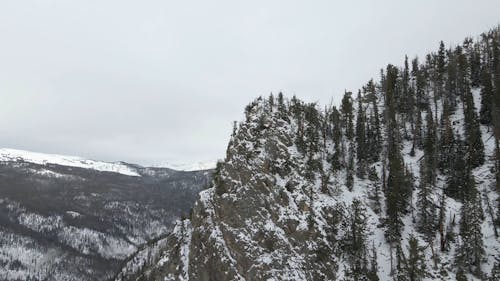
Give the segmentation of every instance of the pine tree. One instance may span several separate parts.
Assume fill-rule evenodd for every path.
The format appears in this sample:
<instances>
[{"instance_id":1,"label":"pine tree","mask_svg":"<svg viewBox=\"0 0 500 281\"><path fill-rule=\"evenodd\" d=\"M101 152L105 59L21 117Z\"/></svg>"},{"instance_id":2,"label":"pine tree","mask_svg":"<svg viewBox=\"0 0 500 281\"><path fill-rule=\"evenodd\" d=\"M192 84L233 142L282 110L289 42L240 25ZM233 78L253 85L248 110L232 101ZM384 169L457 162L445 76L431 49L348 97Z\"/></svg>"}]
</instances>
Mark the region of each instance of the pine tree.
<instances>
[{"instance_id":1,"label":"pine tree","mask_svg":"<svg viewBox=\"0 0 500 281\"><path fill-rule=\"evenodd\" d=\"M431 64L434 60L435 64L435 70L433 74L434 86L435 86L434 91L434 103L437 108L436 104L437 100L443 96L443 88L444 76L446 72L446 52L443 41L441 41L440 44L438 52L434 59L428 60ZM430 63L427 64L431 65Z\"/></svg>"},{"instance_id":2,"label":"pine tree","mask_svg":"<svg viewBox=\"0 0 500 281\"><path fill-rule=\"evenodd\" d=\"M456 58L455 54L449 51L448 53L449 60L447 66L447 75L445 81L445 89L443 99L443 111L453 112L455 107L455 100L456 96L459 91L457 86L458 74Z\"/></svg>"},{"instance_id":3,"label":"pine tree","mask_svg":"<svg viewBox=\"0 0 500 281\"><path fill-rule=\"evenodd\" d=\"M369 173L368 178L371 182L371 186L372 190L371 189L370 199L373 200L373 208L372 208L375 213L378 214L381 212L380 191L380 180L376 171L375 167L373 167L369 169Z\"/></svg>"},{"instance_id":4,"label":"pine tree","mask_svg":"<svg viewBox=\"0 0 500 281\"><path fill-rule=\"evenodd\" d=\"M492 50L492 62L491 66L493 74L493 83L494 89L492 97L492 102L491 115L495 140L496 166L496 187L497 191L500 191L500 28L497 28L496 33L497 40L493 39ZM499 212L500 215L500 209Z\"/></svg>"},{"instance_id":5,"label":"pine tree","mask_svg":"<svg viewBox=\"0 0 500 281\"><path fill-rule=\"evenodd\" d=\"M343 225L345 232L343 239L343 248L346 253L348 253L348 260L351 268L350 273L353 278L351 280L366 280L366 276L368 272L367 252L367 219L366 210L362 203L358 199L354 199L344 220Z\"/></svg>"},{"instance_id":6,"label":"pine tree","mask_svg":"<svg viewBox=\"0 0 500 281\"><path fill-rule=\"evenodd\" d=\"M320 137L319 130L320 132L320 121L318 109L317 111L315 102L304 106L304 120L306 121L305 128L305 137L303 141L305 146L306 162L307 167L306 176L308 179L313 180L317 172L322 170L322 163L317 156L317 152L319 151L320 147L319 139Z\"/></svg>"},{"instance_id":7,"label":"pine tree","mask_svg":"<svg viewBox=\"0 0 500 281\"><path fill-rule=\"evenodd\" d=\"M331 112L329 116L330 123L332 124L332 140L334 145L334 149L333 154L329 155L327 160L331 164L332 172L336 172L342 168L342 163L341 159L343 159L343 155L344 153L342 149L343 148L342 143L342 131L340 119L341 119L340 114L336 108L332 106Z\"/></svg>"},{"instance_id":8,"label":"pine tree","mask_svg":"<svg viewBox=\"0 0 500 281\"><path fill-rule=\"evenodd\" d=\"M477 276L481 276L481 264L483 260L484 252L484 247L481 229L481 225L483 218L480 196L474 185L474 180L473 177L468 184L469 186L469 190L461 208L460 233L461 242L456 254L456 263L458 267L466 268L469 272L474 274Z\"/></svg>"},{"instance_id":9,"label":"pine tree","mask_svg":"<svg viewBox=\"0 0 500 281\"><path fill-rule=\"evenodd\" d=\"M349 150L348 161L346 169L346 185L348 189L348 190L352 191L354 182L354 145L351 141L351 144Z\"/></svg>"},{"instance_id":10,"label":"pine tree","mask_svg":"<svg viewBox=\"0 0 500 281\"><path fill-rule=\"evenodd\" d=\"M481 56L479 48L479 44L475 43L472 38L469 37L464 40L463 46L467 54L469 60L470 74L471 84L473 87L477 87L480 85L481 71Z\"/></svg>"},{"instance_id":11,"label":"pine tree","mask_svg":"<svg viewBox=\"0 0 500 281\"><path fill-rule=\"evenodd\" d=\"M418 231L424 235L427 242L432 241L435 233L436 225L436 208L434 203L432 199L432 192L431 183L423 178L427 177L425 168L421 167L421 176L420 187L418 191L417 198L417 227ZM424 166L423 162L421 166Z\"/></svg>"},{"instance_id":12,"label":"pine tree","mask_svg":"<svg viewBox=\"0 0 500 281\"><path fill-rule=\"evenodd\" d=\"M404 268L404 272L407 277L407 280L412 281L419 281L426 277L426 263L425 256L423 251L426 247L419 246L418 241L415 236L411 235L408 241L407 252L408 250L408 258L406 259L406 263Z\"/></svg>"},{"instance_id":13,"label":"pine tree","mask_svg":"<svg viewBox=\"0 0 500 281\"><path fill-rule=\"evenodd\" d=\"M375 162L379 160L380 153L382 149L382 141L380 121L379 113L378 108L378 101L376 93L376 89L373 80L370 80L366 88L371 100L372 112L370 119L371 123L370 127L372 132L372 137L368 139L371 141L370 146L370 154L371 162Z\"/></svg>"},{"instance_id":14,"label":"pine tree","mask_svg":"<svg viewBox=\"0 0 500 281\"><path fill-rule=\"evenodd\" d=\"M497 39L492 41L492 60L491 65L493 76L493 84L494 88L492 100L492 121L494 129L495 138L497 142L497 147L500 140L500 40L496 35ZM496 33L499 33L498 29Z\"/></svg>"},{"instance_id":15,"label":"pine tree","mask_svg":"<svg viewBox=\"0 0 500 281\"><path fill-rule=\"evenodd\" d=\"M444 189L445 194L450 197L460 200L464 200L467 187L466 184L469 182L467 170L466 154L466 150L465 146L461 140L459 134L456 134L456 139L453 148L451 169L449 171Z\"/></svg>"},{"instance_id":16,"label":"pine tree","mask_svg":"<svg viewBox=\"0 0 500 281\"><path fill-rule=\"evenodd\" d=\"M271 92L268 99L268 101L269 111L272 112L274 107L275 101L274 103L275 98L274 100L274 96Z\"/></svg>"},{"instance_id":17,"label":"pine tree","mask_svg":"<svg viewBox=\"0 0 500 281\"><path fill-rule=\"evenodd\" d=\"M371 251L372 252L370 261L370 265L369 269L367 273L367 277L368 281L378 281L380 280L377 273L378 273L378 268L377 253L374 242L372 242L372 246Z\"/></svg>"},{"instance_id":18,"label":"pine tree","mask_svg":"<svg viewBox=\"0 0 500 281\"><path fill-rule=\"evenodd\" d=\"M426 85L425 76L421 68L420 69L418 58L416 57L412 62L412 76L415 77L415 83L416 105L419 110L424 109L428 106L427 105L425 94L425 89Z\"/></svg>"},{"instance_id":19,"label":"pine tree","mask_svg":"<svg viewBox=\"0 0 500 281\"><path fill-rule=\"evenodd\" d=\"M440 199L439 212L438 221L440 240L440 248L441 252L447 251L448 249L447 245L448 241L446 233L444 232L448 230L447 228L445 231L446 210L446 200L444 192L441 195Z\"/></svg>"},{"instance_id":20,"label":"pine tree","mask_svg":"<svg viewBox=\"0 0 500 281\"><path fill-rule=\"evenodd\" d=\"M415 128L414 126L413 139L412 148L411 153L413 157L415 154L415 149L419 149L423 148L422 131L422 117L420 109L418 109L416 113Z\"/></svg>"},{"instance_id":21,"label":"pine tree","mask_svg":"<svg viewBox=\"0 0 500 281\"><path fill-rule=\"evenodd\" d=\"M437 143L436 130L432 113L429 107L426 116L426 134L423 147L424 153L424 159L422 167L424 169L421 173L421 182L426 185L433 186L435 182L436 172L436 143Z\"/></svg>"},{"instance_id":22,"label":"pine tree","mask_svg":"<svg viewBox=\"0 0 500 281\"><path fill-rule=\"evenodd\" d=\"M409 281L409 276L406 270L407 268L407 262L405 254L402 248L400 243L398 243L395 250L396 254L396 272L395 277L394 279L398 281ZM393 276L394 272L392 269L391 276L392 274Z\"/></svg>"},{"instance_id":23,"label":"pine tree","mask_svg":"<svg viewBox=\"0 0 500 281\"><path fill-rule=\"evenodd\" d=\"M386 200L387 212L387 224L386 237L388 241L392 243L398 241L401 235L401 231L403 226L402 216L406 211L408 204L408 200L411 195L411 188L405 170L404 162L399 147L399 135L397 130L395 106L394 96L396 95L397 69L390 65L387 68L386 95L386 107L388 143L388 170L389 172L387 182Z\"/></svg>"},{"instance_id":24,"label":"pine tree","mask_svg":"<svg viewBox=\"0 0 500 281\"><path fill-rule=\"evenodd\" d=\"M350 92L345 92L344 96L341 102L342 123L345 131L345 134L348 140L352 140L354 136L353 123L353 116L352 93Z\"/></svg>"},{"instance_id":25,"label":"pine tree","mask_svg":"<svg viewBox=\"0 0 500 281\"><path fill-rule=\"evenodd\" d=\"M278 117L283 120L288 122L289 120L289 114L286 104L285 106L284 98L282 92L279 92L278 94L277 101Z\"/></svg>"},{"instance_id":26,"label":"pine tree","mask_svg":"<svg viewBox=\"0 0 500 281\"><path fill-rule=\"evenodd\" d=\"M365 112L363 108L361 95L359 92L357 98L358 102L358 106L356 122L356 139L357 149L356 153L357 159L357 169L356 173L359 178L364 178L367 168L368 163L367 162L368 150L366 137L365 120Z\"/></svg>"},{"instance_id":27,"label":"pine tree","mask_svg":"<svg viewBox=\"0 0 500 281\"><path fill-rule=\"evenodd\" d=\"M444 43L443 41L440 41L440 44L437 56L437 62L436 66L437 68L438 78L441 82L442 80L445 72L446 62L446 53Z\"/></svg>"},{"instance_id":28,"label":"pine tree","mask_svg":"<svg viewBox=\"0 0 500 281\"><path fill-rule=\"evenodd\" d=\"M471 164L473 168L480 166L484 163L484 145L481 138L481 134L478 117L474 107L474 103L472 94L469 88L465 93L465 101L464 116L465 130L467 149L468 158L468 162Z\"/></svg>"},{"instance_id":29,"label":"pine tree","mask_svg":"<svg viewBox=\"0 0 500 281\"><path fill-rule=\"evenodd\" d=\"M404 68L402 74L401 82L402 86L402 105L400 108L405 115L406 116L405 120L411 124L411 128L413 129L414 123L413 125L414 119L414 109L415 103L413 90L410 85L410 73L408 60L408 56L405 55Z\"/></svg>"},{"instance_id":30,"label":"pine tree","mask_svg":"<svg viewBox=\"0 0 500 281\"><path fill-rule=\"evenodd\" d=\"M481 124L486 125L491 125L492 119L493 85L492 86L491 76L487 70L482 71L482 76L481 83L482 81L481 94L480 120Z\"/></svg>"},{"instance_id":31,"label":"pine tree","mask_svg":"<svg viewBox=\"0 0 500 281\"><path fill-rule=\"evenodd\" d=\"M470 88L470 68L466 57L463 51L461 46L457 46L455 49L455 54L457 62L457 91L460 93L466 93Z\"/></svg>"},{"instance_id":32,"label":"pine tree","mask_svg":"<svg viewBox=\"0 0 500 281\"><path fill-rule=\"evenodd\" d=\"M438 167L441 172L445 174L448 174L452 168L455 149L455 139L451 123L449 118L449 114L444 111L441 118L440 132L439 145L439 151L437 152L438 158Z\"/></svg>"}]
</instances>

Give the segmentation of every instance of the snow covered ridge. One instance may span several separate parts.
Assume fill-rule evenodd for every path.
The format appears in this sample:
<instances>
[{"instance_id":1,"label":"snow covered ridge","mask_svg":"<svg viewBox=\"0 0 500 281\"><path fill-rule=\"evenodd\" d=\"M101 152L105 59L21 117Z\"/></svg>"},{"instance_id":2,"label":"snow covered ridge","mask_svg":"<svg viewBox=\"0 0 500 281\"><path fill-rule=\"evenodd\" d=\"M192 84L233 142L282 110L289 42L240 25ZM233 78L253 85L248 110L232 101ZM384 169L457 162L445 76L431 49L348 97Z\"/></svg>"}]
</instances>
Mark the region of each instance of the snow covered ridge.
<instances>
[{"instance_id":1,"label":"snow covered ridge","mask_svg":"<svg viewBox=\"0 0 500 281\"><path fill-rule=\"evenodd\" d=\"M142 176L134 167L135 166L141 168L143 167L135 164L130 166L121 162L107 162L91 160L76 156L68 156L53 154L38 153L29 151L5 148L0 148L0 162L25 162L43 165L50 164L88 169L92 169L97 171L118 173L129 176ZM151 166L157 168L165 168L184 172L209 170L214 169L217 161L213 160L206 161L200 161L192 163L168 163Z\"/></svg>"},{"instance_id":2,"label":"snow covered ridge","mask_svg":"<svg viewBox=\"0 0 500 281\"><path fill-rule=\"evenodd\" d=\"M180 163L182 164L167 163L159 165L157 167L173 169L173 170L182 171L197 171L210 170L215 168L216 166L217 161L215 160L208 160L206 161L200 161L192 163Z\"/></svg>"},{"instance_id":3,"label":"snow covered ridge","mask_svg":"<svg viewBox=\"0 0 500 281\"><path fill-rule=\"evenodd\" d=\"M0 151L0 161L7 162L25 162L43 165L54 164L64 166L75 167L87 169L91 169L104 172L112 172L130 176L140 176L140 174L133 168L121 163L113 163L91 160L86 159L74 156L66 156L54 154L49 154L39 153L21 150L2 148Z\"/></svg>"}]
</instances>

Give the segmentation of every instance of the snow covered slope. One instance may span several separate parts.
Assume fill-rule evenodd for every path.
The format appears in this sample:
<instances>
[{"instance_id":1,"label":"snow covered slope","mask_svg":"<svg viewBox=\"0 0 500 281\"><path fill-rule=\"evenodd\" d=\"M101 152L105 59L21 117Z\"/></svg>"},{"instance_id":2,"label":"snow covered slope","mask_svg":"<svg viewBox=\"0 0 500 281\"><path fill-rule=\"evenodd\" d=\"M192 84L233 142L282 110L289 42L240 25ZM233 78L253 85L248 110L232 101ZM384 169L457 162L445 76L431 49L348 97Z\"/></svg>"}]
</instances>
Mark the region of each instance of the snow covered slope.
<instances>
[{"instance_id":1,"label":"snow covered slope","mask_svg":"<svg viewBox=\"0 0 500 281\"><path fill-rule=\"evenodd\" d=\"M9 162L25 162L43 165L52 164L71 167L75 167L100 171L117 173L130 176L140 176L140 174L133 168L122 163L111 163L99 161L84 159L80 157L72 156L67 156L52 154L46 154L14 149L2 148L0 151L0 161Z\"/></svg>"}]
</instances>

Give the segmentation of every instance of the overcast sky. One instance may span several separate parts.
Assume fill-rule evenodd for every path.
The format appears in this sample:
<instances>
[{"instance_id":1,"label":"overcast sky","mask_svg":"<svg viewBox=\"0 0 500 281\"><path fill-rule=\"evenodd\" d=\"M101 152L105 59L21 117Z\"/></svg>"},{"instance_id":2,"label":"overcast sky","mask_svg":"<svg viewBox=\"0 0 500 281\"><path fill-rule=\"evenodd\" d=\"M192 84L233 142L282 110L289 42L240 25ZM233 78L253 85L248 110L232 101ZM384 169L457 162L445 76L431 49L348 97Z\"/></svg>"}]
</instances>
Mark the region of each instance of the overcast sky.
<instances>
[{"instance_id":1,"label":"overcast sky","mask_svg":"<svg viewBox=\"0 0 500 281\"><path fill-rule=\"evenodd\" d=\"M379 69L388 63L401 64L406 53L411 57L436 50L441 39L448 45L460 42L466 36L475 36L500 23L500 0L358 1L213 1L37 0L0 0L0 146L42 152L75 155L109 161L121 160L149 165L168 162L181 163L223 158L233 120L242 120L244 106L257 96L282 91L286 94L321 103L338 102L345 89L355 91L372 77L378 77Z\"/></svg>"}]
</instances>

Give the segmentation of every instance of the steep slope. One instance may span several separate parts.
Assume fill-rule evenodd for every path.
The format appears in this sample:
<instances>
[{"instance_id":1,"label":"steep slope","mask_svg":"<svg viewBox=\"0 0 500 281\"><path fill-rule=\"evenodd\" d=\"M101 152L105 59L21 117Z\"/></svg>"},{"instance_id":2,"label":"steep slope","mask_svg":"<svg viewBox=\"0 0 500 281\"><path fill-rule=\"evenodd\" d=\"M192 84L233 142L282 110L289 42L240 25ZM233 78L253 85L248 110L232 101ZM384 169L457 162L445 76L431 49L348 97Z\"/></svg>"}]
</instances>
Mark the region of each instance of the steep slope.
<instances>
[{"instance_id":1,"label":"steep slope","mask_svg":"<svg viewBox=\"0 0 500 281\"><path fill-rule=\"evenodd\" d=\"M164 236L171 231L174 221L184 214L188 213L196 198L197 193L205 187L210 177L210 171L181 172L163 168L149 168L123 163L108 163L67 156L51 155L8 149L0 149L0 280L105 280L111 278L125 260L150 240Z\"/></svg>"},{"instance_id":2,"label":"steep slope","mask_svg":"<svg viewBox=\"0 0 500 281\"><path fill-rule=\"evenodd\" d=\"M225 160L217 165L210 188L201 192L189 218L178 222L172 234L154 246L148 259L137 258L122 269L115 280L456 280L480 280L491 276L491 280L498 280L500 256L500 241L498 237L498 157L496 141L492 134L493 123L477 119L489 116L484 111L490 103L486 98L500 98L500 64L493 63L499 54L500 31L496 29L487 34L476 44L467 39L465 45L446 51L442 45L438 53L431 53L422 66L416 59L411 74L408 67L399 69L389 65L379 84L369 81L355 100L346 92L340 111L330 106L323 111L314 104L306 104L294 98L287 100L281 96L258 99L245 108L246 119L236 127L229 143ZM497 83L496 93L484 94L491 80ZM360 106L353 110L355 101Z\"/></svg>"}]
</instances>

